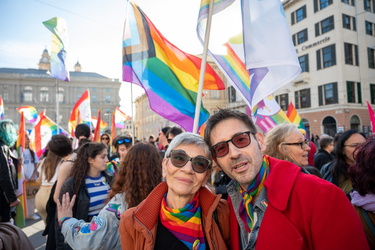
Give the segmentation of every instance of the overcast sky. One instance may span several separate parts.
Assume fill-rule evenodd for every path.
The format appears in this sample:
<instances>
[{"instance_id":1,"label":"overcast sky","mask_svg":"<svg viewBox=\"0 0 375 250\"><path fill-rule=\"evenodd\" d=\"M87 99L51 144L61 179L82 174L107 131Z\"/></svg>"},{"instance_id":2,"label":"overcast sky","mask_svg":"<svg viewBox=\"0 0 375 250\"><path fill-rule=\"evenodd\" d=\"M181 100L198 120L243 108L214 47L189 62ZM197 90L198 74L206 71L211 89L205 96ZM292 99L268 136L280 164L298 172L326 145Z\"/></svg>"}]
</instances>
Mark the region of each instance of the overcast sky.
<instances>
[{"instance_id":1,"label":"overcast sky","mask_svg":"<svg viewBox=\"0 0 375 250\"><path fill-rule=\"evenodd\" d=\"M121 56L123 28L125 17L126 0L12 0L0 0L0 68L38 68L38 62L45 47L51 52L52 33L41 23L51 18L58 16L65 19L68 27L69 43L67 48L68 58L67 66L71 72L78 59L84 72L95 72L111 78L121 79ZM203 49L196 35L196 25L199 8L200 0L134 0L146 14L165 37L171 42L184 51L193 54L201 54ZM125 83L121 94L126 113L130 112L129 96L130 84ZM135 95L139 95L141 91L135 85Z\"/></svg>"}]
</instances>

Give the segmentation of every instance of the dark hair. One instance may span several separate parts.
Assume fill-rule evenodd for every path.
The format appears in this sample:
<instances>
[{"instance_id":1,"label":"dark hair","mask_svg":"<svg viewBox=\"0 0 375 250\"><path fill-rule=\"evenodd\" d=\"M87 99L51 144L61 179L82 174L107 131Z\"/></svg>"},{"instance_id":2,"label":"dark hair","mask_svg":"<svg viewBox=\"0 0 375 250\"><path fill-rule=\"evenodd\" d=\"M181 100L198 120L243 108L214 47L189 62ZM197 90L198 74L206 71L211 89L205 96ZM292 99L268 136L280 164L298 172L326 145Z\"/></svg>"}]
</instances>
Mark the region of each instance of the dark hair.
<instances>
[{"instance_id":1,"label":"dark hair","mask_svg":"<svg viewBox=\"0 0 375 250\"><path fill-rule=\"evenodd\" d=\"M312 166L311 166L307 165L309 166L305 166L301 167L303 168L309 172L311 174L316 176L320 178L322 178L322 174L320 172L316 167Z\"/></svg>"},{"instance_id":2,"label":"dark hair","mask_svg":"<svg viewBox=\"0 0 375 250\"><path fill-rule=\"evenodd\" d=\"M47 146L48 150L61 157L63 157L67 156L73 152L72 147L72 142L67 136L60 134L58 135L53 135L50 141L48 142Z\"/></svg>"},{"instance_id":3,"label":"dark hair","mask_svg":"<svg viewBox=\"0 0 375 250\"><path fill-rule=\"evenodd\" d=\"M374 166L375 158L375 135L373 135L367 139L365 143L361 144L355 151L356 154L355 159L355 164L349 167L349 175L351 179L353 187L357 190L360 195L364 196L367 194L375 194L375 170Z\"/></svg>"},{"instance_id":4,"label":"dark hair","mask_svg":"<svg viewBox=\"0 0 375 250\"><path fill-rule=\"evenodd\" d=\"M322 137L320 140L320 148L323 149L327 148L329 145L333 143L333 138L330 136L324 136L326 137Z\"/></svg>"},{"instance_id":5,"label":"dark hair","mask_svg":"<svg viewBox=\"0 0 375 250\"><path fill-rule=\"evenodd\" d=\"M168 131L170 128L171 127L165 127L160 130L165 134L163 135L166 135Z\"/></svg>"},{"instance_id":6,"label":"dark hair","mask_svg":"<svg viewBox=\"0 0 375 250\"><path fill-rule=\"evenodd\" d=\"M257 131L256 127L251 119L247 114L240 112L236 110L223 109L219 109L219 111L208 119L206 123L206 127L204 133L204 138L206 142L210 147L212 146L211 141L211 133L215 126L222 121L230 119L236 119L246 125L251 132L257 133Z\"/></svg>"},{"instance_id":7,"label":"dark hair","mask_svg":"<svg viewBox=\"0 0 375 250\"><path fill-rule=\"evenodd\" d=\"M168 135L171 134L175 136L179 135L179 134L183 133L183 130L181 128L177 127L173 127L171 128L167 131L166 136L168 139Z\"/></svg>"},{"instance_id":8,"label":"dark hair","mask_svg":"<svg viewBox=\"0 0 375 250\"><path fill-rule=\"evenodd\" d=\"M109 133L103 133L100 137L101 140L103 136L107 136L110 140L111 138L111 137Z\"/></svg>"},{"instance_id":9,"label":"dark hair","mask_svg":"<svg viewBox=\"0 0 375 250\"><path fill-rule=\"evenodd\" d=\"M125 200L129 207L137 206L141 201L145 199L150 192L161 182L162 178L162 166L161 168L162 159L160 154L156 148L148 143L138 143L130 149L121 165L120 171L117 175L114 183L110 192L110 197L112 197L118 193L125 193Z\"/></svg>"},{"instance_id":10,"label":"dark hair","mask_svg":"<svg viewBox=\"0 0 375 250\"><path fill-rule=\"evenodd\" d=\"M87 138L89 138L91 134L90 128L87 124L81 123L82 124L78 124L75 129L75 136L78 140L79 138L79 137L83 136Z\"/></svg>"},{"instance_id":11,"label":"dark hair","mask_svg":"<svg viewBox=\"0 0 375 250\"><path fill-rule=\"evenodd\" d=\"M343 133L337 140L334 150L333 150L335 157L331 171L332 175L332 183L336 185L337 187L339 184L339 177L342 176L346 178L348 177L348 167L349 167L346 163L346 158L344 152L344 146L346 141L354 134L358 134L362 135L365 139L365 135L355 130L348 130Z\"/></svg>"},{"instance_id":12,"label":"dark hair","mask_svg":"<svg viewBox=\"0 0 375 250\"><path fill-rule=\"evenodd\" d=\"M74 162L70 176L74 177L73 190L73 194L78 194L79 189L89 170L90 166L89 161L88 163L89 158L94 158L98 155L104 150L105 150L106 152L107 148L104 144L95 142L90 142L81 146L78 151L76 160Z\"/></svg>"},{"instance_id":13,"label":"dark hair","mask_svg":"<svg viewBox=\"0 0 375 250\"><path fill-rule=\"evenodd\" d=\"M83 138L79 140L78 145L77 152L79 148L83 145L87 143L91 142L91 140L86 138Z\"/></svg>"}]
</instances>

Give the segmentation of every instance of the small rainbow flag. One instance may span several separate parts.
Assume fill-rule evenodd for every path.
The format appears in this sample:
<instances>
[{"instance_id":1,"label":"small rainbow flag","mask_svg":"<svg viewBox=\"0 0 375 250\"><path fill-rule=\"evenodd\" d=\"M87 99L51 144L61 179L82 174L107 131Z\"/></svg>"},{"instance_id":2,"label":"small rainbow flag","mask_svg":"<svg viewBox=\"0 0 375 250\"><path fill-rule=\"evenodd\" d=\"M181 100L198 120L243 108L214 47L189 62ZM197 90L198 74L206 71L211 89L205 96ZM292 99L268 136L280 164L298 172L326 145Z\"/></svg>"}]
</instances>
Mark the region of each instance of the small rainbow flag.
<instances>
[{"instance_id":1,"label":"small rainbow flag","mask_svg":"<svg viewBox=\"0 0 375 250\"><path fill-rule=\"evenodd\" d=\"M286 114L289 119L291 123L295 124L299 127L297 128L304 129L306 132L306 138L309 139L309 137L307 133L306 128L301 118L292 102L291 101L288 107L287 114Z\"/></svg>"},{"instance_id":2,"label":"small rainbow flag","mask_svg":"<svg viewBox=\"0 0 375 250\"><path fill-rule=\"evenodd\" d=\"M59 131L56 123L54 122L42 112L41 112L39 121L38 122L34 127L30 134L30 147L32 147L35 151L38 157L41 157L48 143L51 139L53 135L59 134Z\"/></svg>"},{"instance_id":3,"label":"small rainbow flag","mask_svg":"<svg viewBox=\"0 0 375 250\"><path fill-rule=\"evenodd\" d=\"M23 112L26 120L30 123L34 123L38 118L38 114L35 108L31 106L24 106L17 108L17 110L20 114L21 113Z\"/></svg>"},{"instance_id":4,"label":"small rainbow flag","mask_svg":"<svg viewBox=\"0 0 375 250\"><path fill-rule=\"evenodd\" d=\"M125 121L130 119L129 115L128 117L123 111L121 111L117 106L114 115L115 113L115 127L118 128L123 128L121 129L125 128Z\"/></svg>"},{"instance_id":5,"label":"small rainbow flag","mask_svg":"<svg viewBox=\"0 0 375 250\"><path fill-rule=\"evenodd\" d=\"M108 125L105 121L101 120L100 121L100 133L103 133ZM94 117L91 117L92 127L96 129L98 122L98 118Z\"/></svg>"},{"instance_id":6,"label":"small rainbow flag","mask_svg":"<svg viewBox=\"0 0 375 250\"><path fill-rule=\"evenodd\" d=\"M4 118L4 106L2 97L0 95L0 120L3 120Z\"/></svg>"},{"instance_id":7,"label":"small rainbow flag","mask_svg":"<svg viewBox=\"0 0 375 250\"><path fill-rule=\"evenodd\" d=\"M91 127L91 115L90 96L89 89L87 89L82 95L76 103L73 108L71 112L68 124L68 130L72 137L74 138L74 132L77 125L81 123L85 123Z\"/></svg>"}]
</instances>

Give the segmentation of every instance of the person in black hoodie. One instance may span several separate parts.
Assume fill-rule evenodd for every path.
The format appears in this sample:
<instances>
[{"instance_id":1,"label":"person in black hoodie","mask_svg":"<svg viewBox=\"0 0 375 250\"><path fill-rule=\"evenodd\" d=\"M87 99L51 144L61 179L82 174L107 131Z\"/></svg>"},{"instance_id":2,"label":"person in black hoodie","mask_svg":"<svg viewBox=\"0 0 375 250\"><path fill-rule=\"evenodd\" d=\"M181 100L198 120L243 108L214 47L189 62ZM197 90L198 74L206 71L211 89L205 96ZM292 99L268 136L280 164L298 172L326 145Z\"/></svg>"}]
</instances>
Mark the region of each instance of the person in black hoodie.
<instances>
[{"instance_id":1,"label":"person in black hoodie","mask_svg":"<svg viewBox=\"0 0 375 250\"><path fill-rule=\"evenodd\" d=\"M334 147L333 138L330 136L325 136L320 139L320 148L314 157L314 167L316 167L319 171L322 167L322 166L329 162L333 160L333 155L330 153L333 151Z\"/></svg>"}]
</instances>

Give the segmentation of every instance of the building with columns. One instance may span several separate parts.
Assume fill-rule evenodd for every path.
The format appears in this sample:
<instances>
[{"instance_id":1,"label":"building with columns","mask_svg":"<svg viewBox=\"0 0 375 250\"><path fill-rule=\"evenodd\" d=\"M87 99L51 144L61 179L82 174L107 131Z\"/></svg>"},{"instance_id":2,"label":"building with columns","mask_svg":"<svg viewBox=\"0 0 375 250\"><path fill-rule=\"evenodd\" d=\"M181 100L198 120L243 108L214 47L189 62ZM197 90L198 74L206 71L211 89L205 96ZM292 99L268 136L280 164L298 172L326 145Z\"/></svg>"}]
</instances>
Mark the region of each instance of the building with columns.
<instances>
[{"instance_id":1,"label":"building with columns","mask_svg":"<svg viewBox=\"0 0 375 250\"><path fill-rule=\"evenodd\" d=\"M23 106L34 106L39 113L46 109L46 115L56 122L58 118L60 126L67 130L70 113L74 105L84 92L89 88L91 99L91 108L92 116L97 117L98 110L101 110L101 119L108 123L110 129L112 114L120 102L119 92L121 83L118 79L112 79L96 73L90 72L84 72L78 61L75 65L74 70L70 72L70 82L61 81L51 77L49 74L50 66L50 57L47 49L45 49L38 64L38 69L0 68L0 96L3 97L5 118L12 119L15 123L19 123L20 115L15 108ZM59 108L59 118L56 111L57 100ZM32 124L26 124L27 129L31 129Z\"/></svg>"}]
</instances>

